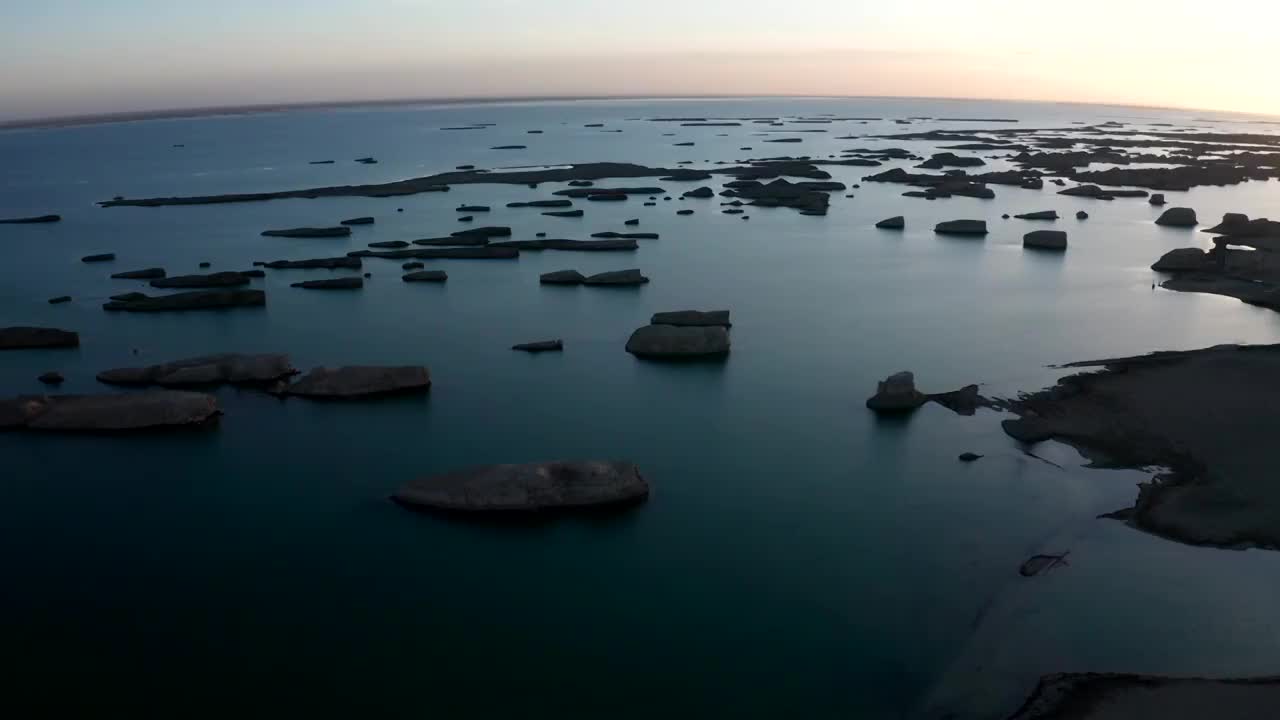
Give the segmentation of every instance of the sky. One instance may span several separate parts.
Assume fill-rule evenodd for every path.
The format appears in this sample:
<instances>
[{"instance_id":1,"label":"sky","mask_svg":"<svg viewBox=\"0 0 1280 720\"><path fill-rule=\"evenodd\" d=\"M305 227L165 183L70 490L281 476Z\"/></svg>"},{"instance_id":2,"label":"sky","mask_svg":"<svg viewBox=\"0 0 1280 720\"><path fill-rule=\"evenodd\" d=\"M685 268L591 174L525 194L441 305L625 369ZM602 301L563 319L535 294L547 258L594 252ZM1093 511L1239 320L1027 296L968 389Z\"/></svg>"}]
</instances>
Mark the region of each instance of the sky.
<instances>
[{"instance_id":1,"label":"sky","mask_svg":"<svg viewBox=\"0 0 1280 720\"><path fill-rule=\"evenodd\" d=\"M1275 29L1280 23L1280 2L1270 0L792 0L15 0L6 5L0 31L0 120L197 107L384 99L644 95L850 95L989 98L1132 104L1280 114L1280 83L1275 82Z\"/></svg>"}]
</instances>

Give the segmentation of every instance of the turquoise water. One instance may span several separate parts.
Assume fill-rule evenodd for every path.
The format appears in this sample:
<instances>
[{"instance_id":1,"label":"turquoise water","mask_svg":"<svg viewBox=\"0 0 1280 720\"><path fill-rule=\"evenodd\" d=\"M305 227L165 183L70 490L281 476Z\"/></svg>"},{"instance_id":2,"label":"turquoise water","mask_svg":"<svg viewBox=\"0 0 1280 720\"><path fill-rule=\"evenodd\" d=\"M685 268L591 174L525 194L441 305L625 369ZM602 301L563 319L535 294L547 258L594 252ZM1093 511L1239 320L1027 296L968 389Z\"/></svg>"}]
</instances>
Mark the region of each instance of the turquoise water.
<instances>
[{"instance_id":1,"label":"turquoise water","mask_svg":"<svg viewBox=\"0 0 1280 720\"><path fill-rule=\"evenodd\" d=\"M750 222L719 213L718 200L585 204L586 218L555 219L504 204L548 196L557 187L457 186L450 193L172 208L96 208L112 196L192 195L387 181L453 169L611 160L665 165L881 146L931 152L934 144L834 138L958 126L953 123L837 123L795 145L762 145L756 128L685 128L628 117L794 115L1015 117L1022 127L1065 127L1073 121L1188 122L1204 113L1063 105L889 100L594 102L331 110L0 132L0 216L62 213L59 225L0 226L0 324L52 325L81 332L81 349L0 356L0 395L39 392L38 373L61 370L66 392L97 392L96 371L217 351L288 351L297 365L428 364L435 382L429 397L341 405L286 401L228 388L218 393L226 415L213 433L120 438L0 435L0 547L6 686L52 707L127 705L164 709L244 708L438 717L651 717L655 715L902 717L918 711L969 658L991 607L1002 607L1021 560L1131 501L1138 474L1083 470L1069 449L1045 449L1065 470L1023 455L999 430L996 412L963 419L931 405L906 422L879 422L861 405L881 377L910 368L926 392L978 383L995 396L1040 388L1058 377L1050 363L1229 342L1276 342L1280 318L1229 299L1153 290L1149 264L1170 248L1205 244L1205 234L1153 225L1159 211L1136 199L1106 203L996 186L996 201L902 199L903 186L870 184L834 196L828 217L749 208ZM526 253L517 261L436 261L451 277L443 287L401 283L398 261L367 260L364 291L326 295L287 287L328 271L275 271L254 283L268 292L266 309L154 316L103 313L105 297L137 288L108 274L157 264L175 273L248 268L252 261L339 255L370 242L442 235L458 229L456 205L493 205L476 223L513 226L516 236L584 237L640 217L640 230L661 233L634 253ZM404 480L470 464L566 458L633 459L655 488L650 503L627 514L508 527L467 524L407 513L385 499ZM658 310L731 308L733 353L725 364L665 366L637 361L622 350L628 335ZM1276 201L1274 182L1199 189L1169 198L1211 220L1230 210L1265 216ZM539 287L539 273L573 267L585 273L639 267L653 282L637 291ZM1212 673L1240 649L1191 630L1168 642L1181 671ZM1055 208L1072 245L1063 256L1022 251L1022 233L1042 226L999 216ZM1191 587L1216 554L1167 552L1148 560L1165 569L1141 589ZM378 218L348 239L263 239L261 229L330 223L360 214ZM1137 592L1117 561L1115 571L1078 572L1074 594ZM1111 628L1086 657L1158 666ZM984 241L934 236L938 220L986 218L993 231ZM1029 680L1009 662L965 678L1016 695ZM507 350L511 343L563 337L564 354L532 357ZM1134 533L1118 525L1087 542L1124 554ZM834 179L851 184L880 169L830 167ZM1047 667L1081 657L1050 646L1039 654ZM905 214L906 232L875 231L875 220ZM79 256L115 251L116 263L86 266ZM1067 626L1092 634L1089 614L1068 614ZM990 456L974 466L955 462L964 450ZM440 131L471 122L497 123L483 131ZM672 196L705 183L660 183ZM1211 129L1261 131L1267 126L1221 123Z\"/></svg>"}]
</instances>

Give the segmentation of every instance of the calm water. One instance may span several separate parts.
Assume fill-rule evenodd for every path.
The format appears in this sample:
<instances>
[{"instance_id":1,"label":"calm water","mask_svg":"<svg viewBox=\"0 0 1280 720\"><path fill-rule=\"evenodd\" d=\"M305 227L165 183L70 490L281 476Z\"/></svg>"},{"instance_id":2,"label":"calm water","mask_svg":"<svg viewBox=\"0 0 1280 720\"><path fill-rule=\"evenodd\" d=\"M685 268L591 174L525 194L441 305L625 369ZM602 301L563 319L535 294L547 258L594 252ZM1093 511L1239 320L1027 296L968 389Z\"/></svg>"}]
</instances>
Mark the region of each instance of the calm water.
<instances>
[{"instance_id":1,"label":"calm water","mask_svg":"<svg viewBox=\"0 0 1280 720\"><path fill-rule=\"evenodd\" d=\"M967 419L930 405L907 422L879 423L861 404L885 374L911 368L927 392L981 382L989 395L1036 389L1058 377L1048 363L1232 342L1277 342L1280 316L1224 298L1153 291L1149 264L1170 248L1205 243L1205 234L1154 226L1158 211L1140 199L1106 203L996 186L996 201L902 199L903 186L870 184L834 197L827 218L749 208L750 222L718 213L717 201L590 204L584 219L555 219L504 204L547 196L557 187L457 186L450 193L197 207L98 209L109 197L205 194L386 181L453 169L611 160L663 165L901 145L926 154L933 144L835 138L958 126L953 123L837 123L795 145L761 144L758 127L686 128L629 117L793 115L1016 117L1026 128L1108 120L1189 123L1205 114L1064 105L919 101L742 100L550 103L297 112L0 133L0 216L61 212L60 225L0 227L0 324L52 325L81 332L79 351L6 353L0 360L0 395L42 391L35 375L57 368L68 392L101 391L92 376L104 368L223 351L288 351L297 366L425 363L435 382L429 398L335 405L289 401L228 389L218 393L226 414L216 432L129 438L0 436L0 616L7 695L54 708L124 704L169 712L239 709L425 717L914 717L1002 717L1043 671L1112 669L1157 672L1275 672L1280 638L1271 603L1280 591L1280 565L1268 553L1197 550L1150 538L1092 516L1130 503L1142 473L1084 470L1075 452L1051 445L1040 453L1063 468L1022 455L989 411ZM398 262L371 260L363 293L308 293L287 286L327 271L277 271L256 282L270 297L265 310L147 316L103 313L102 301L137 284L106 278L112 272L156 265L175 273L248 268L252 261L339 255L374 241L443 235L455 230L457 204L493 205L477 223L511 225L517 236L585 237L634 217L661 237L632 254L525 253L518 262L441 261L451 278L441 287L402 284ZM625 515L515 527L462 524L404 512L385 499L404 480L471 464L590 457L634 459L655 487L650 503ZM724 365L666 366L639 362L623 351L627 336L656 310L731 308L733 353ZM1211 220L1228 211L1277 215L1274 182L1171 196ZM653 281L638 292L538 287L539 273L571 267L588 272L640 267ZM1072 244L1063 256L1022 251L1021 235L1036 226L999 215L1056 208ZM267 227L326 224L361 214L378 218L348 239L262 239ZM1069 549L1073 566L1029 582L1016 569L1030 553ZM984 240L935 237L932 225L953 218L986 218L993 232ZM530 357L507 350L512 342L563 337L563 355ZM835 179L852 184L876 169L831 167ZM905 233L875 231L875 220L905 214ZM92 252L117 252L112 265L80 264ZM471 122L497 123L485 131L440 131ZM954 460L964 450L989 456L968 467ZM1224 123L1210 129L1264 131L1267 126ZM699 184L663 183L674 197Z\"/></svg>"}]
</instances>

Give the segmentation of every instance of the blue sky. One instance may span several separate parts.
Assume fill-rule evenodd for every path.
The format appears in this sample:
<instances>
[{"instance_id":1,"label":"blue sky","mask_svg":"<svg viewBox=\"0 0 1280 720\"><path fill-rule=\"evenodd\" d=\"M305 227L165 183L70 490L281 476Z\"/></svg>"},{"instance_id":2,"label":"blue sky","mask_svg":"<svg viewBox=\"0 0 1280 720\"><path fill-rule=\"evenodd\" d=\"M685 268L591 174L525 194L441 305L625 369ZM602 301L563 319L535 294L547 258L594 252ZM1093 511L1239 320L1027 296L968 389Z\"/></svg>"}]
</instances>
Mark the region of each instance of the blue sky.
<instances>
[{"instance_id":1,"label":"blue sky","mask_svg":"<svg viewBox=\"0 0 1280 720\"><path fill-rule=\"evenodd\" d=\"M200 2L145 0L16 0L6 8L0 32L0 118L253 103L420 97L646 94L796 94L954 96L1154 104L1280 114L1280 91L1272 80L1279 4L1260 0L1075 0L1068 2L988 0L803 0L636 0L279 0Z\"/></svg>"}]
</instances>

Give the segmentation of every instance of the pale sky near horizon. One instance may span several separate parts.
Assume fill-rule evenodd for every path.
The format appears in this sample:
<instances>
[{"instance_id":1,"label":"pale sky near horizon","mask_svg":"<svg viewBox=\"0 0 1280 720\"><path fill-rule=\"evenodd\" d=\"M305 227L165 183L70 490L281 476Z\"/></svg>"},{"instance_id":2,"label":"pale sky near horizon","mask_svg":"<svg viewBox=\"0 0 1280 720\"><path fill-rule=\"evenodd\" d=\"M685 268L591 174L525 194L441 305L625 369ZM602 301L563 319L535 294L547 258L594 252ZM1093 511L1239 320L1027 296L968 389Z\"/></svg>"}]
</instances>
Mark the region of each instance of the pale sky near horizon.
<instances>
[{"instance_id":1,"label":"pale sky near horizon","mask_svg":"<svg viewBox=\"0 0 1280 720\"><path fill-rule=\"evenodd\" d=\"M1275 37L1280 5L1272 0L965 0L805 0L791 3L769 0L224 0L215 3L175 0L14 0L0 28L0 119L265 103L409 98L564 95L762 94L931 96L1120 103L1280 114L1280 84L1274 82Z\"/></svg>"}]
</instances>

